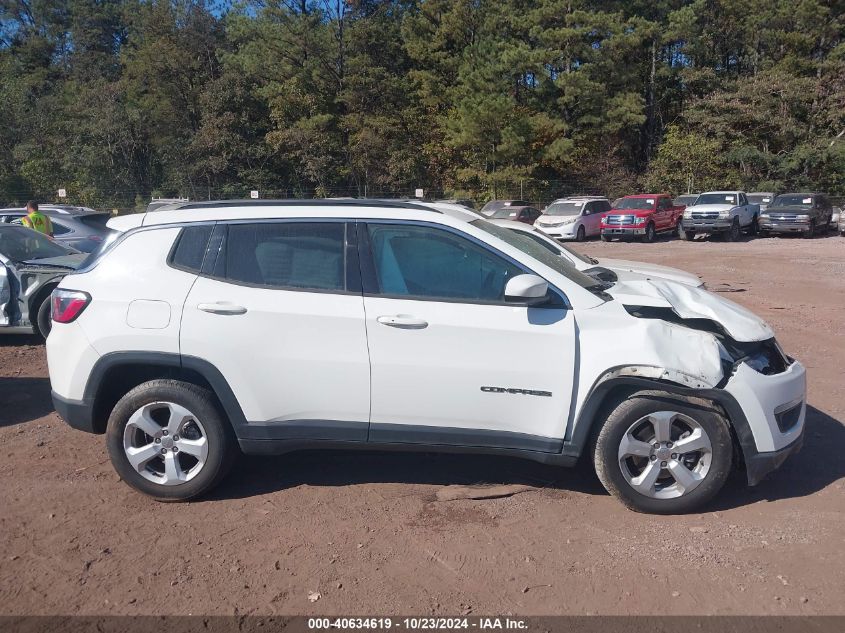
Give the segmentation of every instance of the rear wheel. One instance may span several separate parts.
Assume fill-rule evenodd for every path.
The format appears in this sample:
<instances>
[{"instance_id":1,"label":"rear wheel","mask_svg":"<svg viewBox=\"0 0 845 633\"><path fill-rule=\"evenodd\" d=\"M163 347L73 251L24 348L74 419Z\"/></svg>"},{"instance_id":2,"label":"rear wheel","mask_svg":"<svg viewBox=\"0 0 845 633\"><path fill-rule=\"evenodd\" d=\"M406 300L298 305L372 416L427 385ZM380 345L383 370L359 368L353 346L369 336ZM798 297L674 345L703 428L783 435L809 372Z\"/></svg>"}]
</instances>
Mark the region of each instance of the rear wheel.
<instances>
[{"instance_id":1,"label":"rear wheel","mask_svg":"<svg viewBox=\"0 0 845 633\"><path fill-rule=\"evenodd\" d=\"M733 446L727 421L717 410L696 404L685 398L662 392L640 392L620 403L610 414L596 437L593 447L593 459L597 475L606 489L631 510L661 514L693 512L714 497L726 482L732 466Z\"/></svg>"},{"instance_id":2,"label":"rear wheel","mask_svg":"<svg viewBox=\"0 0 845 633\"><path fill-rule=\"evenodd\" d=\"M107 445L112 464L122 479L132 487L161 501L183 501L199 496L214 487L226 473L232 461L235 443L231 428L216 407L213 394L207 390L192 384L174 380L158 379L141 384L122 397L111 413L107 428Z\"/></svg>"},{"instance_id":3,"label":"rear wheel","mask_svg":"<svg viewBox=\"0 0 845 633\"><path fill-rule=\"evenodd\" d=\"M576 241L581 242L585 241L586 235L584 226L583 225L578 227L578 229L576 233Z\"/></svg>"},{"instance_id":4,"label":"rear wheel","mask_svg":"<svg viewBox=\"0 0 845 633\"><path fill-rule=\"evenodd\" d=\"M51 331L52 325L52 309L51 295L48 295L39 305L34 323L37 329L37 334L46 339Z\"/></svg>"}]
</instances>

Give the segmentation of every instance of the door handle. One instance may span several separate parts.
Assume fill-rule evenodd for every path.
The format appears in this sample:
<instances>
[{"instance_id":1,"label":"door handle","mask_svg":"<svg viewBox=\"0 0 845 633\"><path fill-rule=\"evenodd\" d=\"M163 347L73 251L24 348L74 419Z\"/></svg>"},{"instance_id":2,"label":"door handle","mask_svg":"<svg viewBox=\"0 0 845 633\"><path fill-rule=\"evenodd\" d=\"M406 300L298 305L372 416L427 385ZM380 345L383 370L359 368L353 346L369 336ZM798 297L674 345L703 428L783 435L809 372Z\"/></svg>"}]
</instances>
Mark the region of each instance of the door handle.
<instances>
[{"instance_id":1,"label":"door handle","mask_svg":"<svg viewBox=\"0 0 845 633\"><path fill-rule=\"evenodd\" d=\"M225 302L217 302L215 303L201 303L197 305L197 309L209 313L223 315L240 315L244 314L248 311L245 307Z\"/></svg>"},{"instance_id":2,"label":"door handle","mask_svg":"<svg viewBox=\"0 0 845 633\"><path fill-rule=\"evenodd\" d=\"M377 321L381 324L402 329L425 329L428 325L427 321L413 316L399 314L401 315L389 315L377 317Z\"/></svg>"}]
</instances>

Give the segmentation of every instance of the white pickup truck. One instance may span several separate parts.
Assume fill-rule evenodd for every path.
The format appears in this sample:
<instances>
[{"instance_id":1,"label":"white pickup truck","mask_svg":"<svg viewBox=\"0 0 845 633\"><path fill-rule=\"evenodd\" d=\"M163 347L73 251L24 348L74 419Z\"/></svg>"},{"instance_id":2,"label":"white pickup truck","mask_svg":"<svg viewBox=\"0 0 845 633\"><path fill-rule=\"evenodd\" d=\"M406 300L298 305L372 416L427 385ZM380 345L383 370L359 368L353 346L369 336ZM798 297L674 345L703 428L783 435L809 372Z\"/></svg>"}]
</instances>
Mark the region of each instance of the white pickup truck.
<instances>
[{"instance_id":1,"label":"white pickup truck","mask_svg":"<svg viewBox=\"0 0 845 633\"><path fill-rule=\"evenodd\" d=\"M731 242L739 240L743 231L753 236L757 233L760 205L749 203L746 193L741 191L714 191L700 194L694 203L685 209L682 220L683 238L690 241L698 234L725 234Z\"/></svg>"}]
</instances>

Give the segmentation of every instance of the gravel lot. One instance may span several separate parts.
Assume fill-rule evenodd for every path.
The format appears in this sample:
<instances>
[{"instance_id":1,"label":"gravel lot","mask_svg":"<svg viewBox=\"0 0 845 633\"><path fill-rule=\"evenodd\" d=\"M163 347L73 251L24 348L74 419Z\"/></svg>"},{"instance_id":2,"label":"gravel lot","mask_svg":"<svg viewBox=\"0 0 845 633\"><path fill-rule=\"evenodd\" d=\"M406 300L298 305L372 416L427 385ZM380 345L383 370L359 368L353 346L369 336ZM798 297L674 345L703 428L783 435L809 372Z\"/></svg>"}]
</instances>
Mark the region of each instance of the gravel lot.
<instances>
[{"instance_id":1,"label":"gravel lot","mask_svg":"<svg viewBox=\"0 0 845 633\"><path fill-rule=\"evenodd\" d=\"M773 325L784 348L807 365L810 383L808 427L804 450L757 488L747 488L737 476L707 512L678 518L632 514L606 494L588 469L563 470L502 458L400 454L303 453L275 458L244 458L212 498L189 504L158 504L135 493L118 480L107 459L103 438L71 430L52 411L43 346L30 339L0 335L0 613L11 614L646 614L845 614L845 442L843 382L845 367L845 239L833 236L816 239L761 239L742 243L661 241L653 245L589 242L582 249L592 255L653 261L694 271L712 288L753 309ZM436 492L451 484L528 484L529 490L501 499L437 501Z\"/></svg>"}]
</instances>

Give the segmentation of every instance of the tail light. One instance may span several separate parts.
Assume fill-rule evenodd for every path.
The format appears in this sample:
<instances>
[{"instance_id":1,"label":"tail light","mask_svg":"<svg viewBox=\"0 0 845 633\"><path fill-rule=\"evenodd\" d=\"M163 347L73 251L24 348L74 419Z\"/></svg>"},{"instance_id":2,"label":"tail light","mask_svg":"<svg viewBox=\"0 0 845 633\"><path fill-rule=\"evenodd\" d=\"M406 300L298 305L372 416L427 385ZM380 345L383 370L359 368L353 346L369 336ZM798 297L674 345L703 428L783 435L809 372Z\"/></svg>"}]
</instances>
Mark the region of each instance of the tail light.
<instances>
[{"instance_id":1,"label":"tail light","mask_svg":"<svg viewBox=\"0 0 845 633\"><path fill-rule=\"evenodd\" d=\"M69 323L75 320L83 311L91 301L91 297L87 292L73 290L69 290L58 288L52 292L52 318L53 322L62 323Z\"/></svg>"}]
</instances>

